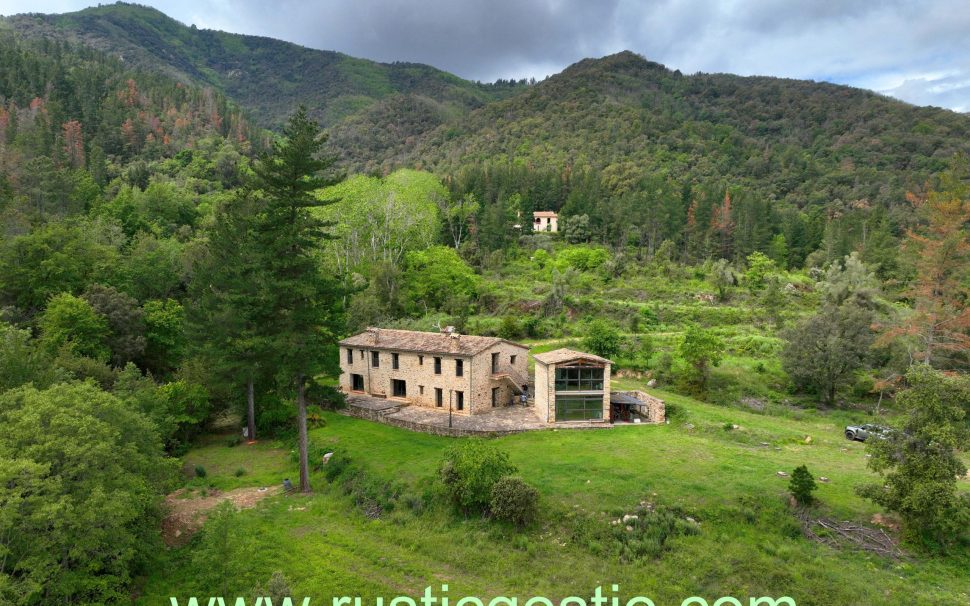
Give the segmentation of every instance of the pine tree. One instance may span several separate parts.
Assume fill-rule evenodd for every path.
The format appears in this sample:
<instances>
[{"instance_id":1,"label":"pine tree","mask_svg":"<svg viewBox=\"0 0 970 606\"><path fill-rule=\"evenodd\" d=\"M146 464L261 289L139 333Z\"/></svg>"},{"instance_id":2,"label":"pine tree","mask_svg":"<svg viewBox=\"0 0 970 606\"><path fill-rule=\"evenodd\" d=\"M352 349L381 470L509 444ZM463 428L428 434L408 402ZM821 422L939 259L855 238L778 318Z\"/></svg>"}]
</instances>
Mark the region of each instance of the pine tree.
<instances>
[{"instance_id":1,"label":"pine tree","mask_svg":"<svg viewBox=\"0 0 970 606\"><path fill-rule=\"evenodd\" d=\"M276 142L271 153L262 157L254 167L256 175L254 185L265 199L265 205L257 216L254 233L264 271L261 296L268 304L266 310L270 312L261 322L263 334L272 345L279 376L291 377L296 393L300 459L300 490L310 492L307 456L306 383L319 373L336 375L339 370L335 354L336 336L343 318L340 308L340 283L323 275L316 254L323 241L332 237L329 231L331 224L316 217L311 210L336 201L317 199L316 191L341 181L331 173L336 156L322 154L327 139L321 135L319 126L308 117L305 107L301 107L283 128L283 138Z\"/></svg>"},{"instance_id":2,"label":"pine tree","mask_svg":"<svg viewBox=\"0 0 970 606\"><path fill-rule=\"evenodd\" d=\"M269 351L270 343L262 336L260 324L271 312L266 309L266 302L259 296L263 274L260 256L253 235L254 223L260 202L257 197L244 191L217 208L203 254L193 269L193 280L190 286L189 326L197 352L212 371L232 384L245 383L247 406L247 435L250 440L255 440L255 383L259 374L265 370L264 361L272 358Z\"/></svg>"}]
</instances>

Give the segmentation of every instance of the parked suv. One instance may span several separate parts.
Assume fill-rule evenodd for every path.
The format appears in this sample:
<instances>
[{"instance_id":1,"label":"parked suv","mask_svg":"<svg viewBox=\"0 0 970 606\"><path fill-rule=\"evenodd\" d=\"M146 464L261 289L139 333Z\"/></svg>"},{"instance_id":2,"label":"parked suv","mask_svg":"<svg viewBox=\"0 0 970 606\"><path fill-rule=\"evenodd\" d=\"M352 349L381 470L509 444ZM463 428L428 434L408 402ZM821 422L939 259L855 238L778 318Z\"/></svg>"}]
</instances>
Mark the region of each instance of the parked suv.
<instances>
[{"instance_id":1,"label":"parked suv","mask_svg":"<svg viewBox=\"0 0 970 606\"><path fill-rule=\"evenodd\" d=\"M845 435L846 439L865 442L870 437L876 437L880 439L885 439L890 431L889 428L873 424L866 424L859 426L854 426L850 425L845 428Z\"/></svg>"}]
</instances>

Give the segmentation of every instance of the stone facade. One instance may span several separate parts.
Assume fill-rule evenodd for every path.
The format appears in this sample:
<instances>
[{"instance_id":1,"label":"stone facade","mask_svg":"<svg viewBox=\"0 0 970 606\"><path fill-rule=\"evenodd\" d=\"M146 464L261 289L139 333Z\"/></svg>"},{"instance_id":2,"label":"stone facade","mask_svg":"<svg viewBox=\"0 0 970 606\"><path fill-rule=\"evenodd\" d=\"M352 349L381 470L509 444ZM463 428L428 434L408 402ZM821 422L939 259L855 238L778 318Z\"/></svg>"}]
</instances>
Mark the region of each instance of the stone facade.
<instances>
[{"instance_id":1,"label":"stone facade","mask_svg":"<svg viewBox=\"0 0 970 606\"><path fill-rule=\"evenodd\" d=\"M533 214L533 232L547 232L556 233L558 230L558 217L557 213L550 211L535 211Z\"/></svg>"},{"instance_id":2,"label":"stone facade","mask_svg":"<svg viewBox=\"0 0 970 606\"><path fill-rule=\"evenodd\" d=\"M340 387L347 393L366 394L412 405L449 410L449 401L454 414L478 414L486 412L494 406L503 406L510 403L514 394L528 381L528 350L524 346L497 338L466 336L451 332L438 334L384 329L372 329L342 341L340 352L341 368Z\"/></svg>"}]
</instances>

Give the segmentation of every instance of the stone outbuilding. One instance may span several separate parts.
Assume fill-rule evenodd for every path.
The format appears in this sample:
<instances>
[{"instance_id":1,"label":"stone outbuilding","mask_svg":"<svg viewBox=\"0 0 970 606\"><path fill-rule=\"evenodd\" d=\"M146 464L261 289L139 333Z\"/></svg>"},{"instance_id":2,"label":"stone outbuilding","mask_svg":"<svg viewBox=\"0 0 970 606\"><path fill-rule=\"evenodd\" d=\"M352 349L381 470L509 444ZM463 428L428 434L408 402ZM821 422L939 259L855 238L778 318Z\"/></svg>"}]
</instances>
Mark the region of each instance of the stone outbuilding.
<instances>
[{"instance_id":1,"label":"stone outbuilding","mask_svg":"<svg viewBox=\"0 0 970 606\"><path fill-rule=\"evenodd\" d=\"M610 419L610 383L612 362L605 358L568 349L558 349L553 351L535 355L535 411L539 418L550 423L581 421L587 423L607 423Z\"/></svg>"},{"instance_id":2,"label":"stone outbuilding","mask_svg":"<svg viewBox=\"0 0 970 606\"><path fill-rule=\"evenodd\" d=\"M449 327L437 333L379 328L372 328L340 341L341 389L349 394L365 394L399 402L467 415L481 414L510 403L528 390L528 347L501 338L463 335Z\"/></svg>"}]
</instances>

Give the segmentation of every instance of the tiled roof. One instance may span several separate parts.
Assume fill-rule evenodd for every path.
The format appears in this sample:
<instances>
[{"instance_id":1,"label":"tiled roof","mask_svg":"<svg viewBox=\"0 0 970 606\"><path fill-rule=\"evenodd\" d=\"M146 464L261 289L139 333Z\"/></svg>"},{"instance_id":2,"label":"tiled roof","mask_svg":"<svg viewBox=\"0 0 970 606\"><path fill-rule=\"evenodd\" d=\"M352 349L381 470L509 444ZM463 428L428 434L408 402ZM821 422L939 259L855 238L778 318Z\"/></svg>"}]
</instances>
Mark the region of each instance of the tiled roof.
<instances>
[{"instance_id":1,"label":"tiled roof","mask_svg":"<svg viewBox=\"0 0 970 606\"><path fill-rule=\"evenodd\" d=\"M474 355L483 351L496 344L504 342L528 350L525 346L499 338L434 332L426 332L379 328L369 328L368 330L340 341L340 345L373 349L408 351L427 353L439 353L451 355Z\"/></svg>"},{"instance_id":2,"label":"tiled roof","mask_svg":"<svg viewBox=\"0 0 970 606\"><path fill-rule=\"evenodd\" d=\"M534 217L558 217L557 213L552 211L534 211L533 213Z\"/></svg>"},{"instance_id":3,"label":"tiled roof","mask_svg":"<svg viewBox=\"0 0 970 606\"><path fill-rule=\"evenodd\" d=\"M539 354L533 356L536 360L545 364L557 364L581 359L604 364L613 364L610 360L593 354L580 352L570 349L562 348L548 352Z\"/></svg>"}]
</instances>

